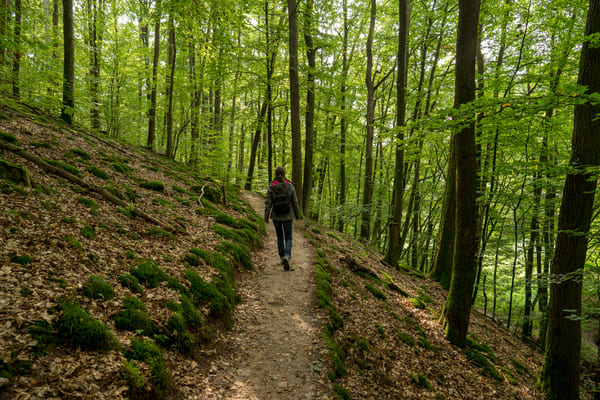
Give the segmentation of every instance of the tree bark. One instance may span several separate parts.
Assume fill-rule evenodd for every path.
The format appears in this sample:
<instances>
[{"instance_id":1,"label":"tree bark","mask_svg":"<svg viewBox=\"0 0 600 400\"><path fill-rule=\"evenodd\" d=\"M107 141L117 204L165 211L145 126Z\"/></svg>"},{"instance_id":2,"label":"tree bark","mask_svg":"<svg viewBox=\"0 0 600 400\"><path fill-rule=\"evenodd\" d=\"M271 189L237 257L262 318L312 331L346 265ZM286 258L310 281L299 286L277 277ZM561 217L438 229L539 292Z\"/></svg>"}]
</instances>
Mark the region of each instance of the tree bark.
<instances>
[{"instance_id":1,"label":"tree bark","mask_svg":"<svg viewBox=\"0 0 600 400\"><path fill-rule=\"evenodd\" d=\"M175 29L174 22L172 14L174 10L170 10L170 13L168 21L168 34L169 40L168 57L169 73L167 91L168 104L166 118L166 134L167 138L166 149L166 156L171 159L175 158L173 140L173 108L174 86L174 80L176 60L176 52Z\"/></svg>"},{"instance_id":2,"label":"tree bark","mask_svg":"<svg viewBox=\"0 0 600 400\"><path fill-rule=\"evenodd\" d=\"M16 99L20 99L20 85L19 81L21 58L21 47L20 49L21 37L22 13L21 0L15 0L14 7L15 7L15 11L14 42L15 46L13 62L12 75L12 91L13 95Z\"/></svg>"},{"instance_id":3,"label":"tree bark","mask_svg":"<svg viewBox=\"0 0 600 400\"><path fill-rule=\"evenodd\" d=\"M343 33L342 56L341 86L340 91L341 96L340 103L340 175L339 198L338 202L340 209L337 224L337 229L343 233L345 222L344 210L346 199L346 141L348 121L346 113L346 97L348 73L348 11L348 0L343 0Z\"/></svg>"},{"instance_id":4,"label":"tree bark","mask_svg":"<svg viewBox=\"0 0 600 400\"><path fill-rule=\"evenodd\" d=\"M63 24L64 46L64 51L63 88L63 92L61 114L60 118L68 124L72 124L74 112L74 92L75 70L75 49L74 36L73 13L73 0L63 0Z\"/></svg>"},{"instance_id":5,"label":"tree bark","mask_svg":"<svg viewBox=\"0 0 600 400\"><path fill-rule=\"evenodd\" d=\"M161 4L161 0L156 0L155 16L154 14L155 21L154 44L152 74L151 80L150 103L148 111L148 133L146 146L151 149L154 149L156 125L157 94L158 78L158 68L160 52L160 36Z\"/></svg>"},{"instance_id":6,"label":"tree bark","mask_svg":"<svg viewBox=\"0 0 600 400\"><path fill-rule=\"evenodd\" d=\"M290 91L290 109L291 121L292 143L292 179L294 182L299 204L299 209L303 209L302 198L303 200L302 187L302 143L300 117L300 98L299 75L298 52L297 0L288 0L289 46L289 69Z\"/></svg>"},{"instance_id":7,"label":"tree bark","mask_svg":"<svg viewBox=\"0 0 600 400\"><path fill-rule=\"evenodd\" d=\"M306 7L304 15L304 38L305 40L308 65L307 78L307 88L305 118L305 154L302 196L303 196L302 206L304 215L309 215L310 198L313 182L313 148L315 139L314 122L315 96L316 48L313 41L313 0L306 0Z\"/></svg>"},{"instance_id":8,"label":"tree bark","mask_svg":"<svg viewBox=\"0 0 600 400\"><path fill-rule=\"evenodd\" d=\"M470 315L472 292L476 270L477 228L477 168L475 134L475 128L472 114L465 118L471 121L465 123L455 135L456 173L456 235L452 275L448 297L444 306L443 319L447 340L460 347L465 347ZM479 0L459 0L459 14L455 74L455 93L454 106L458 109L462 105L473 101L475 97L475 63L477 48L477 34L480 6Z\"/></svg>"},{"instance_id":9,"label":"tree bark","mask_svg":"<svg viewBox=\"0 0 600 400\"><path fill-rule=\"evenodd\" d=\"M548 328L544 364L540 379L541 387L547 392L549 400L560 399L579 399L581 338L581 305L582 279L586 256L589 230L591 222L597 181L597 175L592 172L600 163L600 120L596 117L600 112L600 106L588 101L582 104L575 105L570 171L566 177L559 215L557 242L551 268L550 300L548 318ZM578 84L587 87L586 94L600 92L600 49L586 40L583 44L580 57ZM585 36L597 35L600 30L600 0L590 0L585 30Z\"/></svg>"},{"instance_id":10,"label":"tree bark","mask_svg":"<svg viewBox=\"0 0 600 400\"><path fill-rule=\"evenodd\" d=\"M409 4L408 0L399 0L398 5L399 9L397 63L398 67L396 78L396 109L395 124L396 130L394 181L392 202L393 208L391 221L389 225L388 250L385 260L395 268L397 265L402 251L402 247L400 243L400 228L402 221L404 189L404 134L406 107L406 93L408 66L409 12Z\"/></svg>"},{"instance_id":11,"label":"tree bark","mask_svg":"<svg viewBox=\"0 0 600 400\"><path fill-rule=\"evenodd\" d=\"M361 220L360 237L365 240L370 240L371 213L373 189L372 170L373 172L373 149L374 127L375 103L375 87L373 73L373 59L372 48L376 18L376 0L370 0L370 23L366 46L367 60L365 80L366 84L367 94L366 127L365 162L363 193L363 199Z\"/></svg>"}]
</instances>

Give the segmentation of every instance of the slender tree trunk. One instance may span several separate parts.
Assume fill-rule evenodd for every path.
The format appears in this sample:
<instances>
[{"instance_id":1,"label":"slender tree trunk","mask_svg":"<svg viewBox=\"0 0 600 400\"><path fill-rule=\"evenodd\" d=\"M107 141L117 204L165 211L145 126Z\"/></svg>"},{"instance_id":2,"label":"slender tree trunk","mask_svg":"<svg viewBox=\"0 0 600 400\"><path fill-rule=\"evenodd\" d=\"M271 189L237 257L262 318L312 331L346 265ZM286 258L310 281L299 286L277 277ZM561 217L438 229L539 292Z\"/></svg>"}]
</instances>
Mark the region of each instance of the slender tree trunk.
<instances>
[{"instance_id":1,"label":"slender tree trunk","mask_svg":"<svg viewBox=\"0 0 600 400\"><path fill-rule=\"evenodd\" d=\"M370 23L366 46L367 59L366 72L367 103L366 118L365 166L363 192L363 198L361 222L360 237L365 240L370 240L370 231L372 208L373 183L372 179L373 165L373 148L374 130L375 108L375 89L373 69L373 59L372 48L376 18L376 0L370 0Z\"/></svg>"},{"instance_id":2,"label":"slender tree trunk","mask_svg":"<svg viewBox=\"0 0 600 400\"><path fill-rule=\"evenodd\" d=\"M168 57L169 73L167 91L168 104L166 118L166 131L167 137L166 154L167 158L175 158L173 139L173 108L174 86L174 81L176 58L175 28L172 14L173 10L171 10L168 21L168 34L169 40Z\"/></svg>"},{"instance_id":3,"label":"slender tree trunk","mask_svg":"<svg viewBox=\"0 0 600 400\"><path fill-rule=\"evenodd\" d=\"M430 275L441 284L443 288L449 289L452 273L453 257L454 253L456 210L456 173L455 150L455 140L453 135L450 139L450 145L446 181L442 206L441 215L440 226L438 234L438 238Z\"/></svg>"},{"instance_id":4,"label":"slender tree trunk","mask_svg":"<svg viewBox=\"0 0 600 400\"><path fill-rule=\"evenodd\" d=\"M158 80L158 68L160 52L160 36L161 4L161 0L156 1L154 16L155 21L154 42L153 61L151 82L150 101L148 112L148 126L147 147L154 150L154 146L156 131L156 120Z\"/></svg>"},{"instance_id":5,"label":"slender tree trunk","mask_svg":"<svg viewBox=\"0 0 600 400\"><path fill-rule=\"evenodd\" d=\"M88 25L88 41L90 61L90 67L89 71L90 77L90 91L91 95L90 116L91 124L93 129L100 130L99 94L100 72L100 56L102 36L100 32L101 21L103 17L103 0L87 0Z\"/></svg>"},{"instance_id":6,"label":"slender tree trunk","mask_svg":"<svg viewBox=\"0 0 600 400\"><path fill-rule=\"evenodd\" d=\"M400 243L400 228L402 221L404 189L404 130L405 124L406 102L405 96L406 92L408 64L408 49L410 14L408 0L399 0L398 41L397 59L398 71L396 77L396 109L395 124L397 131L395 139L395 157L394 180L392 203L393 207L391 221L389 225L388 247L388 251L386 255L386 261L393 266L397 266L402 251L402 247Z\"/></svg>"},{"instance_id":7,"label":"slender tree trunk","mask_svg":"<svg viewBox=\"0 0 600 400\"><path fill-rule=\"evenodd\" d=\"M256 128L253 139L251 148L250 161L245 186L245 190L251 190L257 153L261 135L262 128L264 121L265 116L268 106L266 98L262 104L259 114Z\"/></svg>"},{"instance_id":8,"label":"slender tree trunk","mask_svg":"<svg viewBox=\"0 0 600 400\"><path fill-rule=\"evenodd\" d=\"M300 117L300 98L299 75L298 52L297 0L288 0L289 44L289 69L290 91L290 108L291 120L292 142L292 179L294 182L299 204L299 209L303 209L302 199L303 199L302 189L303 185L302 174L302 143Z\"/></svg>"},{"instance_id":9,"label":"slender tree trunk","mask_svg":"<svg viewBox=\"0 0 600 400\"><path fill-rule=\"evenodd\" d=\"M306 7L304 15L304 36L306 47L308 65L307 78L307 92L305 116L305 156L304 165L303 188L302 192L303 198L302 205L304 215L309 215L310 199L312 189L313 159L313 149L315 138L314 122L315 96L316 48L313 42L313 0L305 0Z\"/></svg>"},{"instance_id":10,"label":"slender tree trunk","mask_svg":"<svg viewBox=\"0 0 600 400\"><path fill-rule=\"evenodd\" d=\"M444 306L443 319L447 340L460 347L465 347L470 315L472 292L476 272L477 226L477 165L474 121L459 129L455 136L456 174L456 237L452 275L448 297ZM477 48L477 31L480 8L479 0L459 0L459 14L455 74L455 109L475 99L475 63ZM469 120L474 116L464 116Z\"/></svg>"},{"instance_id":11,"label":"slender tree trunk","mask_svg":"<svg viewBox=\"0 0 600 400\"><path fill-rule=\"evenodd\" d=\"M530 237L527 252L525 270L525 293L524 316L522 327L522 337L529 340L532 336L533 323L532 314L534 305L532 301L533 268L534 264L535 250L538 246L539 242L539 228L538 215L541 198L541 190L540 177L538 172L534 172L533 181L533 188L534 200L530 228Z\"/></svg>"},{"instance_id":12,"label":"slender tree trunk","mask_svg":"<svg viewBox=\"0 0 600 400\"><path fill-rule=\"evenodd\" d=\"M600 112L600 106L589 101L575 106L571 157L569 166L573 169L567 175L560 209L556 247L551 266L552 275L547 338L543 370L540 377L541 387L547 392L549 400L562 399L579 399L581 338L581 305L582 279L586 256L589 230L591 222L597 181L597 176L592 172L600 163L600 120L596 117ZM600 92L600 48L592 46L587 39L583 44L580 57L578 84L588 88L587 93ZM596 35L600 32L600 0L590 0L585 30L585 36Z\"/></svg>"},{"instance_id":13,"label":"slender tree trunk","mask_svg":"<svg viewBox=\"0 0 600 400\"><path fill-rule=\"evenodd\" d=\"M273 179L273 154L272 131L272 118L273 114L272 91L272 81L274 65L272 63L274 50L272 49L271 36L270 15L269 4L269 0L265 0L265 22L266 44L267 49L265 55L267 79L267 126L268 154L268 179L270 183Z\"/></svg>"},{"instance_id":14,"label":"slender tree trunk","mask_svg":"<svg viewBox=\"0 0 600 400\"><path fill-rule=\"evenodd\" d=\"M22 13L21 0L15 0L14 7L15 11L14 42L15 47L14 54L12 72L12 91L13 95L16 99L20 99L20 85L19 81L21 58L21 47L20 49L21 37Z\"/></svg>"},{"instance_id":15,"label":"slender tree trunk","mask_svg":"<svg viewBox=\"0 0 600 400\"><path fill-rule=\"evenodd\" d=\"M73 0L63 0L63 23L64 45L64 51L63 92L61 114L60 118L68 124L72 124L74 112L74 92L75 70L75 47L74 36L73 13Z\"/></svg>"},{"instance_id":16,"label":"slender tree trunk","mask_svg":"<svg viewBox=\"0 0 600 400\"><path fill-rule=\"evenodd\" d=\"M346 153L347 119L346 88L348 76L348 14L348 0L343 0L343 32L342 55L341 87L340 90L341 95L340 114L340 172L339 201L340 210L337 225L337 229L343 233L345 222L344 209L346 198Z\"/></svg>"}]
</instances>

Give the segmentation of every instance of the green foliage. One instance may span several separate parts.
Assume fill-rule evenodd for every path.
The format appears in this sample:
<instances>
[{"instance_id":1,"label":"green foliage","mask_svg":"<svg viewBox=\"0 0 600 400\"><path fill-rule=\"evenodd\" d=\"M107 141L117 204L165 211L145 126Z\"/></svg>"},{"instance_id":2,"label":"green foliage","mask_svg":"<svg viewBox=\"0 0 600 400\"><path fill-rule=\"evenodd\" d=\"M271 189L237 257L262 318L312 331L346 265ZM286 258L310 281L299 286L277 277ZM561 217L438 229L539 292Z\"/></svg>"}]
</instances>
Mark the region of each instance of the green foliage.
<instances>
[{"instance_id":1,"label":"green foliage","mask_svg":"<svg viewBox=\"0 0 600 400\"><path fill-rule=\"evenodd\" d=\"M147 229L147 233L149 236L153 236L161 238L170 238L174 236L173 233L172 233L168 231L163 228L157 227L150 227Z\"/></svg>"},{"instance_id":2,"label":"green foliage","mask_svg":"<svg viewBox=\"0 0 600 400\"><path fill-rule=\"evenodd\" d=\"M31 263L32 259L30 255L26 254L20 255L16 255L12 254L14 255L10 255L10 260L12 263L19 264L22 266L26 266L27 264Z\"/></svg>"},{"instance_id":3,"label":"green foliage","mask_svg":"<svg viewBox=\"0 0 600 400\"><path fill-rule=\"evenodd\" d=\"M147 363L150 367L150 379L153 385L153 393L151 397L161 399L165 397L167 392L173 385L172 380L166 366L161 350L155 343L150 340L139 340L135 338L132 338L131 343L131 350L126 352L126 358L133 359Z\"/></svg>"},{"instance_id":4,"label":"green foliage","mask_svg":"<svg viewBox=\"0 0 600 400\"><path fill-rule=\"evenodd\" d=\"M200 258L199 256L195 254L190 252L191 253L187 253L184 257L184 263L185 261L188 265L196 267L200 265Z\"/></svg>"},{"instance_id":5,"label":"green foliage","mask_svg":"<svg viewBox=\"0 0 600 400\"><path fill-rule=\"evenodd\" d=\"M379 324L375 324L375 327L377 330L381 339L385 339L386 336L384 328Z\"/></svg>"},{"instance_id":6,"label":"green foliage","mask_svg":"<svg viewBox=\"0 0 600 400\"><path fill-rule=\"evenodd\" d=\"M131 219L135 218L134 207L135 206L130 205L129 206L118 208L118 212L119 212L124 215Z\"/></svg>"},{"instance_id":7,"label":"green foliage","mask_svg":"<svg viewBox=\"0 0 600 400\"><path fill-rule=\"evenodd\" d=\"M426 304L419 298L410 298L409 301L418 309L424 309L426 308Z\"/></svg>"},{"instance_id":8,"label":"green foliage","mask_svg":"<svg viewBox=\"0 0 600 400\"><path fill-rule=\"evenodd\" d=\"M8 143L15 144L15 145L19 143L18 139L13 135L4 131L0 130L0 140L1 140Z\"/></svg>"},{"instance_id":9,"label":"green foliage","mask_svg":"<svg viewBox=\"0 0 600 400\"><path fill-rule=\"evenodd\" d=\"M108 180L110 178L108 174L104 171L101 169L94 166L90 166L87 170L89 173L99 178L104 180Z\"/></svg>"},{"instance_id":10,"label":"green foliage","mask_svg":"<svg viewBox=\"0 0 600 400\"><path fill-rule=\"evenodd\" d=\"M503 379L494 366L485 356L475 349L470 349L465 349L465 354L469 360L482 369L485 374L493 378L497 381L501 382Z\"/></svg>"},{"instance_id":11,"label":"green foliage","mask_svg":"<svg viewBox=\"0 0 600 400\"><path fill-rule=\"evenodd\" d=\"M387 297L385 293L379 289L368 283L366 285L365 283L365 288L375 297L378 299L385 301L387 300Z\"/></svg>"},{"instance_id":12,"label":"green foliage","mask_svg":"<svg viewBox=\"0 0 600 400\"><path fill-rule=\"evenodd\" d=\"M329 376L334 380L343 377L347 375L347 369L345 365L345 359L346 355L337 343L333 335L327 327L323 328L322 336L326 347L329 351L330 356L334 366L333 373Z\"/></svg>"},{"instance_id":13,"label":"green foliage","mask_svg":"<svg viewBox=\"0 0 600 400\"><path fill-rule=\"evenodd\" d=\"M115 162L111 164L111 168L117 172L124 174L131 172L131 168L121 162Z\"/></svg>"},{"instance_id":14,"label":"green foliage","mask_svg":"<svg viewBox=\"0 0 600 400\"><path fill-rule=\"evenodd\" d=\"M506 378L509 382L510 384L514 385L518 385L518 381L516 380L512 371L511 371L507 368L502 366L498 366L498 370L499 368L503 373Z\"/></svg>"},{"instance_id":15,"label":"green foliage","mask_svg":"<svg viewBox=\"0 0 600 400\"><path fill-rule=\"evenodd\" d=\"M83 350L94 350L107 351L118 347L118 342L106 326L99 321L95 319L86 311L78 305L68 300L60 303L58 307L59 312L58 316L54 319L53 324L59 342L64 343L74 348L80 347Z\"/></svg>"},{"instance_id":16,"label":"green foliage","mask_svg":"<svg viewBox=\"0 0 600 400\"><path fill-rule=\"evenodd\" d=\"M135 259L135 253L130 250L127 250L125 254L128 259Z\"/></svg>"},{"instance_id":17,"label":"green foliage","mask_svg":"<svg viewBox=\"0 0 600 400\"><path fill-rule=\"evenodd\" d=\"M191 286L192 300L196 303L209 305L211 315L216 318L223 318L226 322L230 322L233 309L233 305L230 301L227 296L224 295L214 283L206 281L192 269L188 268L185 272L185 275Z\"/></svg>"},{"instance_id":18,"label":"green foliage","mask_svg":"<svg viewBox=\"0 0 600 400\"><path fill-rule=\"evenodd\" d=\"M83 290L86 296L93 299L100 299L109 300L115 297L115 293L113 289L101 276L91 275L87 283L83 284Z\"/></svg>"},{"instance_id":19,"label":"green foliage","mask_svg":"<svg viewBox=\"0 0 600 400\"><path fill-rule=\"evenodd\" d=\"M130 394L130 398L142 398L147 381L144 375L140 369L135 363L131 361L125 360L123 363L123 367L122 369L124 378L128 385Z\"/></svg>"},{"instance_id":20,"label":"green foliage","mask_svg":"<svg viewBox=\"0 0 600 400\"><path fill-rule=\"evenodd\" d=\"M91 158L91 156L86 151L79 149L73 148L75 149L70 149L67 154L73 156L77 156L84 160L90 160Z\"/></svg>"},{"instance_id":21,"label":"green foliage","mask_svg":"<svg viewBox=\"0 0 600 400\"><path fill-rule=\"evenodd\" d=\"M338 235L338 234L332 231L328 231L330 232L327 232L327 235L337 240L338 241L342 241L342 240Z\"/></svg>"},{"instance_id":22,"label":"green foliage","mask_svg":"<svg viewBox=\"0 0 600 400\"><path fill-rule=\"evenodd\" d=\"M85 224L81 229L80 227L80 232L82 236L88 239L95 239L95 232L94 228L87 224Z\"/></svg>"},{"instance_id":23,"label":"green foliage","mask_svg":"<svg viewBox=\"0 0 600 400\"><path fill-rule=\"evenodd\" d=\"M37 342L33 350L36 356L41 356L47 352L48 347L57 343L57 337L56 332L52 326L48 322L44 321L35 321L33 325L29 326L27 330L28 332Z\"/></svg>"},{"instance_id":24,"label":"green foliage","mask_svg":"<svg viewBox=\"0 0 600 400\"><path fill-rule=\"evenodd\" d=\"M67 163L61 161L48 159L44 159L45 162L58 168L62 169L67 172L78 177L81 177L82 175L81 171L77 168Z\"/></svg>"},{"instance_id":25,"label":"green foliage","mask_svg":"<svg viewBox=\"0 0 600 400\"><path fill-rule=\"evenodd\" d=\"M421 373L417 373L416 377L414 374L409 374L409 376L414 383L419 386L431 391L433 389L427 378L422 374Z\"/></svg>"},{"instance_id":26,"label":"green foliage","mask_svg":"<svg viewBox=\"0 0 600 400\"><path fill-rule=\"evenodd\" d=\"M143 181L139 183L139 186L146 189L159 192L163 192L164 190L164 183L160 181Z\"/></svg>"},{"instance_id":27,"label":"green foliage","mask_svg":"<svg viewBox=\"0 0 600 400\"><path fill-rule=\"evenodd\" d=\"M67 242L68 247L76 249L80 251L83 251L83 247L81 243L77 240L69 236L68 236L64 238L65 242Z\"/></svg>"},{"instance_id":28,"label":"green foliage","mask_svg":"<svg viewBox=\"0 0 600 400\"><path fill-rule=\"evenodd\" d=\"M20 291L21 296L24 297L28 297L34 293L33 290L26 286L23 286Z\"/></svg>"},{"instance_id":29,"label":"green foliage","mask_svg":"<svg viewBox=\"0 0 600 400\"><path fill-rule=\"evenodd\" d=\"M150 336L158 330L155 325L151 320L144 305L137 297L130 296L125 298L123 307L121 309L114 317L115 322L115 326L119 329L135 332L143 332L146 336Z\"/></svg>"},{"instance_id":30,"label":"green foliage","mask_svg":"<svg viewBox=\"0 0 600 400\"><path fill-rule=\"evenodd\" d=\"M336 394L339 400L352 400L352 397L349 391L345 388L339 385L335 384L333 386L334 391Z\"/></svg>"},{"instance_id":31,"label":"green foliage","mask_svg":"<svg viewBox=\"0 0 600 400\"><path fill-rule=\"evenodd\" d=\"M215 246L215 250L218 251L224 255L229 255L234 262L236 267L242 267L248 270L252 270L253 266L249 248L247 246L235 244L228 241L222 241L221 243Z\"/></svg>"},{"instance_id":32,"label":"green foliage","mask_svg":"<svg viewBox=\"0 0 600 400\"><path fill-rule=\"evenodd\" d=\"M151 259L142 259L138 261L138 268L130 267L130 274L137 278L140 283L144 285L148 288L154 288L158 286L160 282L166 281L168 278L167 274L161 269L160 269L155 261Z\"/></svg>"},{"instance_id":33,"label":"green foliage","mask_svg":"<svg viewBox=\"0 0 600 400\"><path fill-rule=\"evenodd\" d=\"M415 346L415 342L413 338L411 336L404 332L400 331L396 331L396 334L399 339L404 343L411 347L413 347Z\"/></svg>"},{"instance_id":34,"label":"green foliage","mask_svg":"<svg viewBox=\"0 0 600 400\"><path fill-rule=\"evenodd\" d=\"M496 362L497 358L493 351L487 344L483 342L479 342L477 336L471 334L471 335L467 336L466 343L467 347L471 348L483 353L487 354L487 356L491 361Z\"/></svg>"},{"instance_id":35,"label":"green foliage","mask_svg":"<svg viewBox=\"0 0 600 400\"><path fill-rule=\"evenodd\" d=\"M77 198L76 196L76 201L81 204L91 209L96 209L98 208L98 204L93 200L85 197L82 197L78 196Z\"/></svg>"},{"instance_id":36,"label":"green foliage","mask_svg":"<svg viewBox=\"0 0 600 400\"><path fill-rule=\"evenodd\" d=\"M128 288L132 293L143 294L144 291L137 278L134 276L130 274L123 274L118 277L118 279L122 286Z\"/></svg>"},{"instance_id":37,"label":"green foliage","mask_svg":"<svg viewBox=\"0 0 600 400\"><path fill-rule=\"evenodd\" d=\"M510 360L515 369L516 369L517 373L521 374L525 373L530 376L533 376L527 367L517 360L513 358L510 358Z\"/></svg>"}]
</instances>

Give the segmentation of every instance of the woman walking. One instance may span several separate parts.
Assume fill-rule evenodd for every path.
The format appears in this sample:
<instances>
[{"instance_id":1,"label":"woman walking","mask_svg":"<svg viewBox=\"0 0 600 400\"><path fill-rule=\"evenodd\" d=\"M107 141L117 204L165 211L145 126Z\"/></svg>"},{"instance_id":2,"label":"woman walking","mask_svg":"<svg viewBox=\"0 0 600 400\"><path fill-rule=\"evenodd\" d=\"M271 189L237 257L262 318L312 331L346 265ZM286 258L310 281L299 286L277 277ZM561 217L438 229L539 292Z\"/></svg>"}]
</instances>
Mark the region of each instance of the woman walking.
<instances>
[{"instance_id":1,"label":"woman walking","mask_svg":"<svg viewBox=\"0 0 600 400\"><path fill-rule=\"evenodd\" d=\"M265 213L264 218L266 223L271 218L276 229L278 250L281 262L285 270L290 270L290 263L292 243L292 236L293 218L299 219L298 202L294 186L292 182L285 178L285 167L279 166L275 170L275 180L269 185L265 201Z\"/></svg>"}]
</instances>

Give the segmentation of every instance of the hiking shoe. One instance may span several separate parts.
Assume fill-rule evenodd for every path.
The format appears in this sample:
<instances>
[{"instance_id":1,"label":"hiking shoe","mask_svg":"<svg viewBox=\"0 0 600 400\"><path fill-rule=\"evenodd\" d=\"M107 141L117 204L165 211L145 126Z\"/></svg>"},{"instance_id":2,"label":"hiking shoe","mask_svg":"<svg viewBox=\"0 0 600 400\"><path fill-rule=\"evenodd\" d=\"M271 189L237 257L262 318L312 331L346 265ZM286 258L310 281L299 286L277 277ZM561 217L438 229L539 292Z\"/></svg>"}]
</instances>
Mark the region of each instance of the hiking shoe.
<instances>
[{"instance_id":1,"label":"hiking shoe","mask_svg":"<svg viewBox=\"0 0 600 400\"><path fill-rule=\"evenodd\" d=\"M284 256L283 258L282 256L282 263L285 270L289 270L290 268L289 258L288 256Z\"/></svg>"}]
</instances>

